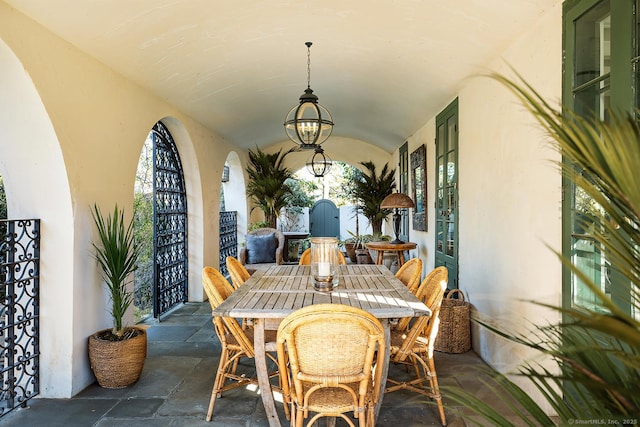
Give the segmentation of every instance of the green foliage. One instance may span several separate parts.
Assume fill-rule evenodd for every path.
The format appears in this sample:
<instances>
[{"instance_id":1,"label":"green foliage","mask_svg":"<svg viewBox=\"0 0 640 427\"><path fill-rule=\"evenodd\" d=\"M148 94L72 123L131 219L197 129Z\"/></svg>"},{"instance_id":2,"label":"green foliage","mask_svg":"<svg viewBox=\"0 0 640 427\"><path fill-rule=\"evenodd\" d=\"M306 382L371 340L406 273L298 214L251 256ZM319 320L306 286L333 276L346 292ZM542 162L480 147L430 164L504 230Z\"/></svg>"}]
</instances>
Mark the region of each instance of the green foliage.
<instances>
[{"instance_id":1,"label":"green foliage","mask_svg":"<svg viewBox=\"0 0 640 427\"><path fill-rule=\"evenodd\" d=\"M312 207L315 201L309 196L309 192L317 189L317 184L310 181L298 179L288 178L285 183L290 188L290 193L287 199L287 207L297 207L301 208L308 207Z\"/></svg>"},{"instance_id":2,"label":"green foliage","mask_svg":"<svg viewBox=\"0 0 640 427\"><path fill-rule=\"evenodd\" d=\"M363 172L358 170L354 174L351 184L347 189L348 193L353 200L355 200L358 208L369 221L374 234L382 234L382 224L384 220L392 211L388 209L379 208L381 203L387 195L391 194L395 185L395 169L390 169L387 162L384 166L378 176L375 164L370 161L359 162L367 170Z\"/></svg>"},{"instance_id":3,"label":"green foliage","mask_svg":"<svg viewBox=\"0 0 640 427\"><path fill-rule=\"evenodd\" d=\"M135 271L137 262L141 251L141 246L135 243L133 228L133 220L126 225L124 219L124 210L120 210L116 204L112 213L105 218L100 210L95 204L91 213L98 231L99 238L98 243L92 242L95 251L94 255L102 271L102 275L110 295L112 304L111 313L114 322L113 335L120 338L125 336L126 328L123 324L123 316L133 300L133 295L127 288L129 275Z\"/></svg>"},{"instance_id":4,"label":"green foliage","mask_svg":"<svg viewBox=\"0 0 640 427\"><path fill-rule=\"evenodd\" d=\"M6 196L3 179L1 175L0 178L0 219L7 219L8 212L7 211L7 203Z\"/></svg>"},{"instance_id":5,"label":"green foliage","mask_svg":"<svg viewBox=\"0 0 640 427\"><path fill-rule=\"evenodd\" d=\"M570 111L560 111L552 107L528 84L514 82L501 76L493 76L516 95L551 137L553 148L568 160L559 164L565 176L577 185L599 208L590 210L590 227L583 227L609 261L608 269L626 278L621 289L613 289L612 298L605 294L598 283L594 283L567 259L558 254L562 261L598 298L597 306L583 307L576 305L566 308L537 304L561 312L564 320L559 325L537 326L526 335L512 333L480 322L485 327L503 337L547 355L558 365L556 372L529 361L519 368L519 374L531 379L546 401L556 412L563 426L578 420L600 419L621 420L626 417L637 418L640 414L640 321L630 314L640 312L640 222L640 126L632 114L623 115L609 112L607 122L591 117L580 117ZM510 395L523 406L524 412L513 411L523 419L535 420L541 425L550 425L550 421L538 404L503 375L496 374L494 378L504 398ZM494 424L500 424L485 403L459 389L448 389L447 397L468 406Z\"/></svg>"},{"instance_id":6,"label":"green foliage","mask_svg":"<svg viewBox=\"0 0 640 427\"><path fill-rule=\"evenodd\" d=\"M261 228L268 228L272 226L266 221L259 221L257 222L251 223L248 228L248 232L251 232Z\"/></svg>"},{"instance_id":7,"label":"green foliage","mask_svg":"<svg viewBox=\"0 0 640 427\"><path fill-rule=\"evenodd\" d=\"M288 154L295 150L295 147L283 153L281 149L277 153L269 154L262 151L257 146L256 151L248 150L249 161L246 170L249 177L249 181L247 185L247 194L251 199L255 207L260 208L263 212L266 220L270 227L275 228L277 219L281 209L288 205L288 199L291 195L291 190L286 180L293 176L293 172L289 169L283 166L283 161Z\"/></svg>"},{"instance_id":8,"label":"green foliage","mask_svg":"<svg viewBox=\"0 0 640 427\"><path fill-rule=\"evenodd\" d=\"M153 245L154 241L153 218L153 196L150 194L145 194L137 191L134 195L134 214L133 219L134 239L140 247L140 253L137 260L134 281L134 296L135 318L138 322L151 313L153 301L153 288L154 272Z\"/></svg>"},{"instance_id":9,"label":"green foliage","mask_svg":"<svg viewBox=\"0 0 640 427\"><path fill-rule=\"evenodd\" d=\"M351 193L352 181L357 174L361 171L355 167L343 162L335 161L332 166L331 173L335 180L332 186L329 187L328 196L338 207L351 205L355 203L355 201Z\"/></svg>"}]
</instances>

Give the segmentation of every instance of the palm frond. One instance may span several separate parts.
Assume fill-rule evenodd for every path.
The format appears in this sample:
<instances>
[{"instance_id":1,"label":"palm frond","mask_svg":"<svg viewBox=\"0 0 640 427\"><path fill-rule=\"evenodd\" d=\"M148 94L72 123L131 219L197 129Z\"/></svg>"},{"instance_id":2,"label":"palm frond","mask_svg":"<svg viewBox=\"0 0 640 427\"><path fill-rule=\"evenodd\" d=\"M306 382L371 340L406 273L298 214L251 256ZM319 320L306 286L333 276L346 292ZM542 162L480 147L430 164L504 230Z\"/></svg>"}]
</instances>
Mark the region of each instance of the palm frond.
<instances>
[{"instance_id":1,"label":"palm frond","mask_svg":"<svg viewBox=\"0 0 640 427\"><path fill-rule=\"evenodd\" d=\"M255 151L249 149L248 154L249 161L246 170L249 177L246 190L247 194L251 199L254 206L259 208L263 211L266 221L273 227L275 227L277 218L282 208L286 207L292 192L286 181L294 175L291 170L283 166L284 159L290 153L295 151L295 147L290 149L283 153L281 149L275 153L265 153L257 147Z\"/></svg>"},{"instance_id":2,"label":"palm frond","mask_svg":"<svg viewBox=\"0 0 640 427\"><path fill-rule=\"evenodd\" d=\"M105 218L98 206L93 205L92 215L98 231L99 238L98 242L92 242L95 251L94 255L101 269L103 278L108 289L111 300L111 312L114 322L113 334L118 337L122 337L125 329L123 322L123 317L133 301L133 294L128 288L128 276L137 269L137 262L143 246L136 243L134 237L133 220L126 224L124 218L124 211L115 205L113 212Z\"/></svg>"},{"instance_id":3,"label":"palm frond","mask_svg":"<svg viewBox=\"0 0 640 427\"><path fill-rule=\"evenodd\" d=\"M525 362L516 374L529 378L562 422L608 417L612 419L640 415L640 393L636 390L640 380L640 323L628 309L640 310L640 181L637 177L640 166L640 127L632 114L608 112L609 120L605 122L596 117L582 117L568 110L557 110L547 102L524 80L514 81L500 75L491 76L516 95L549 136L551 146L565 158L559 165L564 175L592 200L596 208L589 211L580 225L592 241L607 256L608 268L627 280L616 293L608 295L570 260L558 255L563 263L581 283L585 284L596 298L596 305L588 307L576 305L566 308L534 303L561 312L564 320L558 325L536 326L526 335L518 334L474 320L482 326L504 338L540 352L555 362L558 369L553 372L533 362ZM497 394L504 397L511 395L523 406L524 412L515 411L523 420L534 419L542 425L547 425L539 416L542 410L539 404L517 390L505 375L493 373L501 387L495 388ZM453 393L457 402L462 402L481 415L487 413L486 404L465 392L456 389Z\"/></svg>"}]
</instances>

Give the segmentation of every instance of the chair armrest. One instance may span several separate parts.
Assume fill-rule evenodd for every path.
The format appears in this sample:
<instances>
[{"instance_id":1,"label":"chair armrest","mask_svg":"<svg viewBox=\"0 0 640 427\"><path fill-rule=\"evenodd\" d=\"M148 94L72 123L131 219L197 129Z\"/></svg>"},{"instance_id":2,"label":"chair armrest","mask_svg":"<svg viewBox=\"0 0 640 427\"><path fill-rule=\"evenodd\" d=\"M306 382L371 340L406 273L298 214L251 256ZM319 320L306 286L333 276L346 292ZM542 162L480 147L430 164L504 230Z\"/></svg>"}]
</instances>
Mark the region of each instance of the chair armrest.
<instances>
[{"instance_id":1,"label":"chair armrest","mask_svg":"<svg viewBox=\"0 0 640 427\"><path fill-rule=\"evenodd\" d=\"M247 251L246 247L242 247L240 250L238 258L242 265L246 265L247 261Z\"/></svg>"}]
</instances>

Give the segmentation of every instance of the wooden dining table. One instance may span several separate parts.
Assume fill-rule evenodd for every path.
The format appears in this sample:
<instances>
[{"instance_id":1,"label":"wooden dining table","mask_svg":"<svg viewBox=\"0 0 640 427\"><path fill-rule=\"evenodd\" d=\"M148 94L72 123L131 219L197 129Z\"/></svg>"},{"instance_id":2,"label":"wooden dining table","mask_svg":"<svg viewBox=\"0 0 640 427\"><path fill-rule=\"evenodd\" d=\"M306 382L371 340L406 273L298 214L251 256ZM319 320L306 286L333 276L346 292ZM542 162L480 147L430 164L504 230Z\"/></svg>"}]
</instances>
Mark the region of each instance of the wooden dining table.
<instances>
[{"instance_id":1,"label":"wooden dining table","mask_svg":"<svg viewBox=\"0 0 640 427\"><path fill-rule=\"evenodd\" d=\"M288 314L308 305L324 303L345 304L366 310L380 320L385 330L385 365L383 369L383 380L380 385L380 397L376 411L376 419L379 410L386 383L390 346L390 324L399 318L430 315L430 310L407 289L404 284L383 265L362 264L356 265L349 264L338 266L339 279L337 284L331 292L315 291L309 266L289 265L276 265L264 270L257 271L229 297L213 311L213 316L225 316L253 320L254 330L255 364L262 399L270 426L280 426L269 378L265 348L265 330L277 330L279 324Z\"/></svg>"}]
</instances>

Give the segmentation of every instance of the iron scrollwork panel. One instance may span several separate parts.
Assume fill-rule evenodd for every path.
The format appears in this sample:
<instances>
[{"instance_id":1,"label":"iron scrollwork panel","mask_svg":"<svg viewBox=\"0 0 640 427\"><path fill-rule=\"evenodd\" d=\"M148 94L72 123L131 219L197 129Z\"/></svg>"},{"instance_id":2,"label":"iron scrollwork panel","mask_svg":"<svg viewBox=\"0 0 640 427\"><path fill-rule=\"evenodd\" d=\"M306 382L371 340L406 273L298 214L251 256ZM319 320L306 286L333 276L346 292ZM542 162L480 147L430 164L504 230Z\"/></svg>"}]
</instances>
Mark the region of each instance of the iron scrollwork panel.
<instances>
[{"instance_id":1,"label":"iron scrollwork panel","mask_svg":"<svg viewBox=\"0 0 640 427\"><path fill-rule=\"evenodd\" d=\"M187 292L187 206L183 172L176 146L170 134L164 125L159 122L153 127L154 143L154 221L155 261L156 265L154 317L159 317L178 304L187 301L188 297Z\"/></svg>"},{"instance_id":2,"label":"iron scrollwork panel","mask_svg":"<svg viewBox=\"0 0 640 427\"><path fill-rule=\"evenodd\" d=\"M228 271L226 267L226 260L227 256L237 257L237 211L224 211L220 212L219 229L219 236L220 240L219 245L219 263L220 271L223 275L228 276Z\"/></svg>"},{"instance_id":3,"label":"iron scrollwork panel","mask_svg":"<svg viewBox=\"0 0 640 427\"><path fill-rule=\"evenodd\" d=\"M39 289L40 245L40 221L36 219L0 221L0 281L3 285L0 289L0 417L19 406L24 405L27 400L39 394Z\"/></svg>"}]
</instances>

